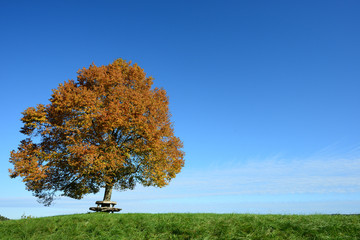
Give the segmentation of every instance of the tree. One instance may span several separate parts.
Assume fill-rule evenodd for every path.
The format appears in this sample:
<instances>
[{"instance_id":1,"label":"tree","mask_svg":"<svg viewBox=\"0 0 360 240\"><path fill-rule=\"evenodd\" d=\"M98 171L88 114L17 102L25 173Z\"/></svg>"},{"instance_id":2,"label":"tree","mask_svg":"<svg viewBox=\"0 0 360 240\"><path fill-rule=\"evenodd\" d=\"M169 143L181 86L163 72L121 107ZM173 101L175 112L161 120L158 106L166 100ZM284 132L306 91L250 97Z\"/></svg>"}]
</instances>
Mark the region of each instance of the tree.
<instances>
[{"instance_id":1,"label":"tree","mask_svg":"<svg viewBox=\"0 0 360 240\"><path fill-rule=\"evenodd\" d=\"M163 187L179 173L184 164L184 153L181 149L183 145L179 138L175 137L168 107L168 98L165 90L156 88L152 89L153 80L136 64L119 59L110 64L98 67L93 64L78 71L77 81L71 80L65 82L54 89L48 105L39 104L35 107L30 107L25 110L21 119L24 124L20 132L27 136L20 144L17 151L11 151L10 161L13 165L13 169L9 169L11 179L20 176L26 184L27 190L32 191L39 201L48 207L58 195L81 199L84 195L98 192L101 188L105 188L104 200L111 200L112 189L120 190L133 189L137 183L147 186Z\"/></svg>"}]
</instances>

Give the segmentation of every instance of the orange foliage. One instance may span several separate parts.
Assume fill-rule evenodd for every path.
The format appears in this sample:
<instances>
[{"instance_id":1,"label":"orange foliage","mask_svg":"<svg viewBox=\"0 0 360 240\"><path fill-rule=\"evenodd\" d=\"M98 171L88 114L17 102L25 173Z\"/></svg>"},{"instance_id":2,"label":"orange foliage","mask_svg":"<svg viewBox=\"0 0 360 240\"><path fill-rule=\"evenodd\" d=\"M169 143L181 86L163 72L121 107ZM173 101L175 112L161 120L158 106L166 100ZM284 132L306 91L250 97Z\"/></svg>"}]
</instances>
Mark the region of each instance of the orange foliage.
<instances>
[{"instance_id":1,"label":"orange foliage","mask_svg":"<svg viewBox=\"0 0 360 240\"><path fill-rule=\"evenodd\" d=\"M22 141L17 151L12 151L10 161L14 165L14 169L9 169L11 177L21 177L30 191L45 205L50 205L57 193L61 192L63 196L80 199L86 194L98 192L101 187L112 186L119 190L132 189L137 182L147 186L165 186L180 171L184 164L184 155L182 142L174 134L168 107L168 98L165 90L156 88L151 90L153 79L147 76L138 65L119 59L110 64L98 67L93 64L88 69L84 68L78 71L77 81L70 80L61 84L54 90L48 105L40 105L26 109L21 120L25 124L20 131L28 137ZM34 138L41 139L36 143Z\"/></svg>"}]
</instances>

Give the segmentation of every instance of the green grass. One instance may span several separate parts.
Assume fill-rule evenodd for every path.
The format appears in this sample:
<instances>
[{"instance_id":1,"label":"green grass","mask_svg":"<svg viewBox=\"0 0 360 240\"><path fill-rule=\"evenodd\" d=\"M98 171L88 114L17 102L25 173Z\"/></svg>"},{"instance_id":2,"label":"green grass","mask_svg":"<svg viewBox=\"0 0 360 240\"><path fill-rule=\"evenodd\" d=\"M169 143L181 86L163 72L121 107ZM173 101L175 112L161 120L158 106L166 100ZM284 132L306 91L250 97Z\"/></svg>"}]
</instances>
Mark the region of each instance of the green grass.
<instances>
[{"instance_id":1,"label":"green grass","mask_svg":"<svg viewBox=\"0 0 360 240\"><path fill-rule=\"evenodd\" d=\"M93 213L89 214L83 214L38 218L26 218L18 220L0 221L0 239L116 239L222 239L226 240L237 239L257 239L261 240L272 239L337 239L341 240L352 239L360 239L360 215L263 215L241 214L114 214Z\"/></svg>"}]
</instances>

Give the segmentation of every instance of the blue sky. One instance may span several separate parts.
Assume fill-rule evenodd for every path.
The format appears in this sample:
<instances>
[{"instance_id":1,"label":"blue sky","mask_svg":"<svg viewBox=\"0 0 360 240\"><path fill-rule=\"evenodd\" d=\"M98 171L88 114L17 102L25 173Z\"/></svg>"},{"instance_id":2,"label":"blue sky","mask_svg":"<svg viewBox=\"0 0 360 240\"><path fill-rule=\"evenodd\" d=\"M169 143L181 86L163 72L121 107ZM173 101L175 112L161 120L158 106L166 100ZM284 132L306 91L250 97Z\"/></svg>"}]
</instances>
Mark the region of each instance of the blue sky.
<instances>
[{"instance_id":1,"label":"blue sky","mask_svg":"<svg viewBox=\"0 0 360 240\"><path fill-rule=\"evenodd\" d=\"M106 65L118 58L135 61L151 76L155 77L154 86L165 88L170 98L170 106L176 134L185 143L186 161L184 169L167 187L160 189L139 187L132 191L114 193L113 198L124 212L190 212L287 213L303 214L318 213L360 213L360 129L359 125L360 55L360 2L350 1L102 1L1 1L0 6L0 78L1 82L0 155L0 215L18 219L22 215L44 216L87 212L89 207L102 198L102 193L87 196L81 201L64 198L57 200L54 206L47 208L39 204L19 179L9 179L8 174L10 150L16 149L23 136L19 133L21 112L28 107L48 102L53 88L64 81L76 78L76 71L91 64Z\"/></svg>"}]
</instances>

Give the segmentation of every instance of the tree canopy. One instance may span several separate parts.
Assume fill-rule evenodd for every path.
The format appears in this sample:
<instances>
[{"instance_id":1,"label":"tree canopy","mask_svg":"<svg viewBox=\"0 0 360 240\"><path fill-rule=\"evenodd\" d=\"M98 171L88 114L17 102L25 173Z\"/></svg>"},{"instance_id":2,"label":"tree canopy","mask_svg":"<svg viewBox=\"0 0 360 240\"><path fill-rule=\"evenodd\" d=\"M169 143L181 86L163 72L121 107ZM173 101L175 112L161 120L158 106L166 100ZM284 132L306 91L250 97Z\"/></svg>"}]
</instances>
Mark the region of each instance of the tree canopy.
<instances>
[{"instance_id":1,"label":"tree canopy","mask_svg":"<svg viewBox=\"0 0 360 240\"><path fill-rule=\"evenodd\" d=\"M11 151L10 161L13 165L13 169L9 169L10 177L21 177L30 191L45 205L50 205L56 196L66 196L80 200L84 195L98 192L101 188L122 190L133 189L137 183L147 186L163 187L180 172L184 164L184 158L183 145L179 138L175 136L168 105L168 97L165 90L157 88L152 89L153 79L147 76L143 69L136 65L121 59L117 59L109 65L99 67L93 64L78 71L77 81L69 80L54 89L50 99L50 103L46 105L40 104L35 107L30 107L25 110L21 119L24 124L20 132L26 135L25 139L21 141L17 151Z\"/></svg>"}]
</instances>

